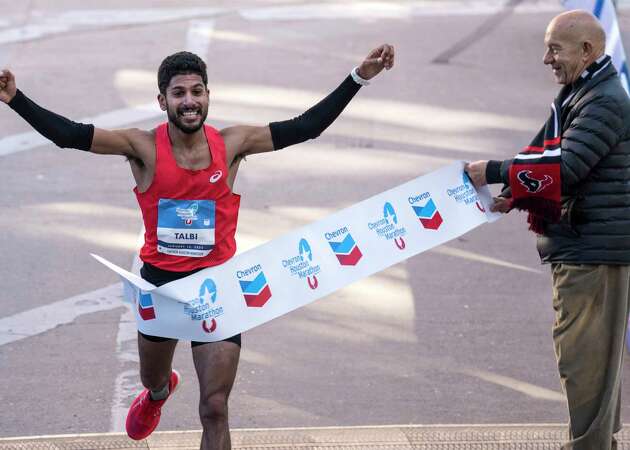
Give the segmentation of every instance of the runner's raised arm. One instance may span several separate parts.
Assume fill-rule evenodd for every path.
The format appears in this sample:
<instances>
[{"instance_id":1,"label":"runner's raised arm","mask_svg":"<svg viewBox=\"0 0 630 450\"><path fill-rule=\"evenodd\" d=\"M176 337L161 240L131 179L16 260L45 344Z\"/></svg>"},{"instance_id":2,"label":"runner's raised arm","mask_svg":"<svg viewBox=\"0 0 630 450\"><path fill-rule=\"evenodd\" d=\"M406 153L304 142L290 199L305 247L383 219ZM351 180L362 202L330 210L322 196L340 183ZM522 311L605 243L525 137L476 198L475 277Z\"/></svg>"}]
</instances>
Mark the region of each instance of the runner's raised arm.
<instances>
[{"instance_id":1,"label":"runner's raised arm","mask_svg":"<svg viewBox=\"0 0 630 450\"><path fill-rule=\"evenodd\" d=\"M144 132L134 129L109 131L97 128L90 124L78 123L50 111L38 105L17 88L15 77L10 71L5 69L0 74L0 101L7 104L37 131L60 148L70 148L104 154L123 155L132 158L140 159L136 153L133 141L136 136Z\"/></svg>"},{"instance_id":2,"label":"runner's raised arm","mask_svg":"<svg viewBox=\"0 0 630 450\"><path fill-rule=\"evenodd\" d=\"M239 125L223 129L221 133L231 149L235 152L236 157L277 150L318 137L321 133L333 123L363 85L369 84L369 80L376 76L384 69L388 70L393 67L395 54L394 47L388 44L383 44L370 52L359 66L353 70L335 90L325 98L302 114L292 119L278 122L273 122L266 126L259 127Z\"/></svg>"}]
</instances>

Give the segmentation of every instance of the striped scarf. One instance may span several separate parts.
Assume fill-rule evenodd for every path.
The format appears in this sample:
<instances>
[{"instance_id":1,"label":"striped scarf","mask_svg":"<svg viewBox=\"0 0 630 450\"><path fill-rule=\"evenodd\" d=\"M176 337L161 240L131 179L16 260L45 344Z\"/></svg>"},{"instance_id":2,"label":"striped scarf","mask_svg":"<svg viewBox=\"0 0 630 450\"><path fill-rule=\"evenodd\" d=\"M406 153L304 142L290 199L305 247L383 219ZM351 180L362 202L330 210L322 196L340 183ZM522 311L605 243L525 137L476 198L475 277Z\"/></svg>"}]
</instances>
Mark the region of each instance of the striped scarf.
<instances>
[{"instance_id":1,"label":"striped scarf","mask_svg":"<svg viewBox=\"0 0 630 450\"><path fill-rule=\"evenodd\" d=\"M590 80L610 64L610 57L605 55L592 64L584 71L579 79L571 85L567 85L562 88L559 94L551 105L551 115L529 146L525 147L514 159L509 171L509 182L512 192L512 206L518 209L528 211L528 217L529 229L541 235L544 231L545 223L558 223L561 215L561 147L562 135L561 120L563 108L571 101L579 90Z\"/></svg>"}]
</instances>

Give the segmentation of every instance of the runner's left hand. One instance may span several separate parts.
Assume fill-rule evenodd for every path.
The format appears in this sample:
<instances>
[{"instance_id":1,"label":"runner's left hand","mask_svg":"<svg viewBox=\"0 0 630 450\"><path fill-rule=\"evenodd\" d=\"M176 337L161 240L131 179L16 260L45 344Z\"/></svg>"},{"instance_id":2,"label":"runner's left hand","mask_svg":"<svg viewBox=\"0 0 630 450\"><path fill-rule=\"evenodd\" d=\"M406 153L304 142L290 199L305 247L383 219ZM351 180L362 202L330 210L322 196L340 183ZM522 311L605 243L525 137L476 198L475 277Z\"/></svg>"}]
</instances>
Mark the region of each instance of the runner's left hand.
<instances>
[{"instance_id":1,"label":"runner's left hand","mask_svg":"<svg viewBox=\"0 0 630 450\"><path fill-rule=\"evenodd\" d=\"M392 68L394 64L395 53L393 45L384 44L370 52L366 58L359 67L358 74L361 78L368 80L376 76L384 69L388 70Z\"/></svg>"}]
</instances>

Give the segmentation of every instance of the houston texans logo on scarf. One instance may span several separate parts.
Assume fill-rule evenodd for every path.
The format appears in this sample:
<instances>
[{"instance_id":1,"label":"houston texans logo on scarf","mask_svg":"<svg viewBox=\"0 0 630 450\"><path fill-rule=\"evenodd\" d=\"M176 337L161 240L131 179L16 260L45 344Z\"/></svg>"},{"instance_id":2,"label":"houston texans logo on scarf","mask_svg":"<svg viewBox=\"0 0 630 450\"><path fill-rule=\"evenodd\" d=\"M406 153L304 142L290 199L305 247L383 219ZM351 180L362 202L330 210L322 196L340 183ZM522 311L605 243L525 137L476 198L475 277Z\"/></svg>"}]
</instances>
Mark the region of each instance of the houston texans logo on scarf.
<instances>
[{"instance_id":1,"label":"houston texans logo on scarf","mask_svg":"<svg viewBox=\"0 0 630 450\"><path fill-rule=\"evenodd\" d=\"M566 106L580 88L610 63L610 56L604 56L589 66L574 84L563 87L551 106L551 113L550 117L529 146L525 147L514 159L509 171L509 180L512 191L512 206L519 209L528 211L528 222L532 231L540 234L544 232L545 223L556 223L561 219L561 116L562 108Z\"/></svg>"},{"instance_id":2,"label":"houston texans logo on scarf","mask_svg":"<svg viewBox=\"0 0 630 450\"><path fill-rule=\"evenodd\" d=\"M553 183L553 178L548 175L544 175L544 179L540 180L532 177L532 170L521 170L517 175L519 182L526 188L529 193L539 193L545 188Z\"/></svg>"}]
</instances>

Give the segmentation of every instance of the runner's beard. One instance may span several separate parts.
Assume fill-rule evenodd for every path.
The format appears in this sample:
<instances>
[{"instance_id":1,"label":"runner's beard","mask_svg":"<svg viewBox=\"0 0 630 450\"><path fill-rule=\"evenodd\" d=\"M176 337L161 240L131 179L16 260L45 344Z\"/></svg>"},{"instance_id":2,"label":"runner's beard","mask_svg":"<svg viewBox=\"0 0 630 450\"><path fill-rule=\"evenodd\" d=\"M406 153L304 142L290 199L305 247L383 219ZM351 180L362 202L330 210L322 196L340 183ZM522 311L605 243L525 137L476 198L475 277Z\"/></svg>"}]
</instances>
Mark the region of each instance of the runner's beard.
<instances>
[{"instance_id":1,"label":"runner's beard","mask_svg":"<svg viewBox=\"0 0 630 450\"><path fill-rule=\"evenodd\" d=\"M192 134L196 132L202 128L207 117L208 111L207 109L200 108L200 114L201 118L198 122L192 125L188 125L183 121L183 117L178 110L173 110L167 107L167 115L170 123L174 125L181 131L186 134Z\"/></svg>"}]
</instances>

